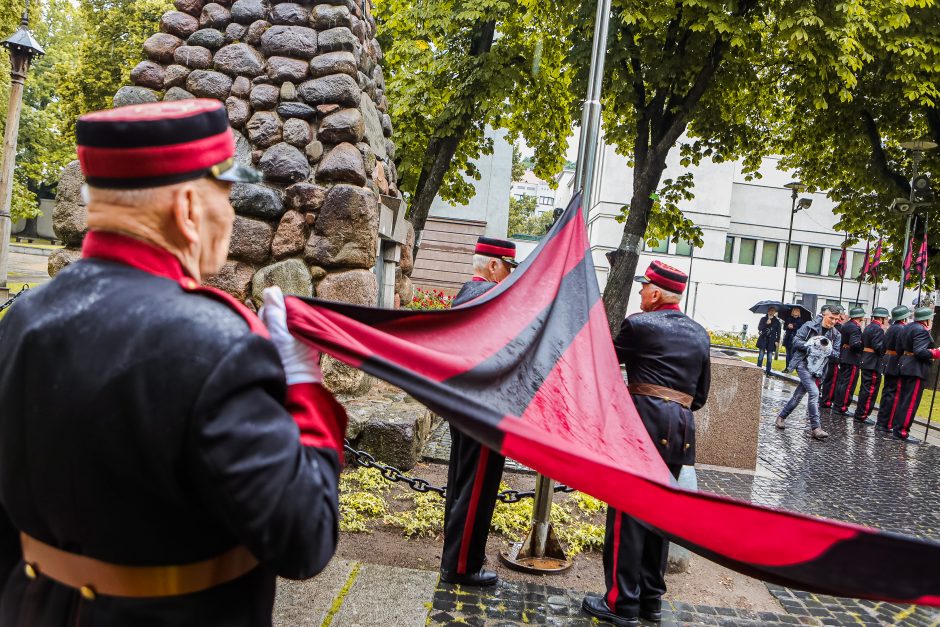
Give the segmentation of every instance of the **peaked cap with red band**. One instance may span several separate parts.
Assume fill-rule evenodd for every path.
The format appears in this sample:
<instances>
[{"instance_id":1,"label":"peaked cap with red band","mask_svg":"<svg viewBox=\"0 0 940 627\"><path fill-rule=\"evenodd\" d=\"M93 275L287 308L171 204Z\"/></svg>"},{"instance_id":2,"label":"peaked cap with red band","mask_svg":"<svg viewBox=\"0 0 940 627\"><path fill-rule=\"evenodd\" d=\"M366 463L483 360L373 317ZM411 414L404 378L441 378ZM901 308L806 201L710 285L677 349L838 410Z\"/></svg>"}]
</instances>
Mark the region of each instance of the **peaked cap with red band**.
<instances>
[{"instance_id":1,"label":"peaked cap with red band","mask_svg":"<svg viewBox=\"0 0 940 627\"><path fill-rule=\"evenodd\" d=\"M683 293L686 288L688 280L688 275L680 270L656 260L654 260L650 265L644 275L636 276L635 281L643 283L650 283L668 291L679 294Z\"/></svg>"},{"instance_id":2,"label":"peaked cap with red band","mask_svg":"<svg viewBox=\"0 0 940 627\"><path fill-rule=\"evenodd\" d=\"M516 252L516 245L511 241L493 238L484 237L480 237L475 248L475 254L500 258L512 267L516 267L519 263L515 260Z\"/></svg>"},{"instance_id":3,"label":"peaked cap with red band","mask_svg":"<svg viewBox=\"0 0 940 627\"><path fill-rule=\"evenodd\" d=\"M179 101L142 104L95 112L80 117L76 125L76 134L79 160L88 184L99 188L128 189L164 186L209 176L228 182L257 183L262 178L259 172L234 162L235 142L224 106L219 101L206 99L191 99Z\"/></svg>"}]
</instances>

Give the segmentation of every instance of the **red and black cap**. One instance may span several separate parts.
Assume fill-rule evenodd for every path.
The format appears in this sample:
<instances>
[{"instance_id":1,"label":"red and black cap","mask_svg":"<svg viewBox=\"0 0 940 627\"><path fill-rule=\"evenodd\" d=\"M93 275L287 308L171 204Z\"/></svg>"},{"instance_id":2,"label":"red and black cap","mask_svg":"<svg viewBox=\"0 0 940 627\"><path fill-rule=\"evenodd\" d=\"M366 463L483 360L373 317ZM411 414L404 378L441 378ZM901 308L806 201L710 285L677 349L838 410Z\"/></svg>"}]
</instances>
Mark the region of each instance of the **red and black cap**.
<instances>
[{"instance_id":1,"label":"red and black cap","mask_svg":"<svg viewBox=\"0 0 940 627\"><path fill-rule=\"evenodd\" d=\"M234 162L235 144L225 108L219 101L207 99L192 99L179 101L142 104L95 112L79 117L76 127L79 160L88 184L99 188L131 189L164 186L209 176L228 182L258 183L263 178L258 171Z\"/></svg>"},{"instance_id":2,"label":"red and black cap","mask_svg":"<svg viewBox=\"0 0 940 627\"><path fill-rule=\"evenodd\" d=\"M475 254L494 257L501 259L511 267L516 267L519 263L515 260L516 254L516 245L511 241L493 238L484 237L480 237L475 248Z\"/></svg>"},{"instance_id":3,"label":"red and black cap","mask_svg":"<svg viewBox=\"0 0 940 627\"><path fill-rule=\"evenodd\" d=\"M688 275L680 270L656 260L654 260L650 265L644 275L635 276L635 281L642 283L650 283L668 291L680 294L683 293L686 288L688 280Z\"/></svg>"}]
</instances>

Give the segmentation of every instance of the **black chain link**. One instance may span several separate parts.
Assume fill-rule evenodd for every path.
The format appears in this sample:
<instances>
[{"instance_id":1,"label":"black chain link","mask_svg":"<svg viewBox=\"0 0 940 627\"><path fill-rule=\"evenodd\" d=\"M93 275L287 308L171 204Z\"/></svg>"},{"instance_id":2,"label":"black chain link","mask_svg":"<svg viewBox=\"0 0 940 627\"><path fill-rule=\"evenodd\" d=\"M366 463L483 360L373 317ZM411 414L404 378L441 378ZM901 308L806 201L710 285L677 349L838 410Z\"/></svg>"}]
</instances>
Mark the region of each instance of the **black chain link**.
<instances>
[{"instance_id":1,"label":"black chain link","mask_svg":"<svg viewBox=\"0 0 940 627\"><path fill-rule=\"evenodd\" d=\"M393 483L405 483L413 490L420 493L433 492L442 498L446 498L446 486L441 487L432 485L426 479L408 476L397 468L378 462L369 452L353 449L348 442L344 440L344 449L352 463L359 467L379 470L382 477ZM511 489L498 493L497 500L506 504L516 503L527 498L534 498L535 491L520 491ZM567 493L574 492L574 488L559 484L554 487L554 493Z\"/></svg>"},{"instance_id":2,"label":"black chain link","mask_svg":"<svg viewBox=\"0 0 940 627\"><path fill-rule=\"evenodd\" d=\"M29 285L25 284L22 289L5 302L4 304L0 305L0 312L1 312L10 307L16 299L25 293L29 289Z\"/></svg>"}]
</instances>

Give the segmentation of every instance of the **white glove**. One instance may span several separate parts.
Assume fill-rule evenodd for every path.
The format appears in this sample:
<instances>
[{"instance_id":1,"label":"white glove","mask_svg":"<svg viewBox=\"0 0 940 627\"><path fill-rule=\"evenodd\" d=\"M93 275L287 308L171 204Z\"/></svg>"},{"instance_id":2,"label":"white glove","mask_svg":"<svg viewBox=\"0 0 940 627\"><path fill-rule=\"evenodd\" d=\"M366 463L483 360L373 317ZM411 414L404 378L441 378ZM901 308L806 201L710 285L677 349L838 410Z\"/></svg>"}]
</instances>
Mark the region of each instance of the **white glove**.
<instances>
[{"instance_id":1,"label":"white glove","mask_svg":"<svg viewBox=\"0 0 940 627\"><path fill-rule=\"evenodd\" d=\"M287 327L285 298L279 287L275 286L263 290L263 305L258 315L268 328L272 342L276 347L281 359L285 372L287 384L322 383L322 374L319 364L319 353L291 335Z\"/></svg>"}]
</instances>

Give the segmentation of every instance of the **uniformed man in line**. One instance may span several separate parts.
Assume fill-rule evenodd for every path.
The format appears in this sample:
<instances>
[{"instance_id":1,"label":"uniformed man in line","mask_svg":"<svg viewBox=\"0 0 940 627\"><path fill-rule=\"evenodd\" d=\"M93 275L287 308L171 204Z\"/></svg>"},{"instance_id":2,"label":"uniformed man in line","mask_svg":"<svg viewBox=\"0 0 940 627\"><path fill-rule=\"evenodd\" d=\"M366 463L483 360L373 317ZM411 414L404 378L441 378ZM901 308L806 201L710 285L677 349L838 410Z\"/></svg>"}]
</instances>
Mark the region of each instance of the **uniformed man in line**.
<instances>
[{"instance_id":1,"label":"uniformed man in line","mask_svg":"<svg viewBox=\"0 0 940 627\"><path fill-rule=\"evenodd\" d=\"M346 416L322 385L317 355L288 334L283 297L277 288L264 293L266 327L256 315L228 294L199 285L225 263L234 217L229 198L232 182L258 182L260 175L234 162L235 146L224 105L211 99L132 106L83 116L76 125L79 160L88 184L88 226L81 259L60 272L51 282L19 299L0 323L0 582L0 624L7 626L271 626L276 576L305 580L321 571L334 553L338 536L338 483Z\"/></svg>"},{"instance_id":2,"label":"uniformed man in line","mask_svg":"<svg viewBox=\"0 0 940 627\"><path fill-rule=\"evenodd\" d=\"M862 336L862 329L860 323L865 316L865 310L859 307L850 309L849 315L850 319L842 325L840 331L842 339L838 378L834 396L833 405L835 413L848 414L848 409L852 401L855 388L858 382L864 346Z\"/></svg>"},{"instance_id":3,"label":"uniformed man in line","mask_svg":"<svg viewBox=\"0 0 940 627\"><path fill-rule=\"evenodd\" d=\"M915 309L913 324L909 325L901 337L900 344L902 351L899 368L902 383L900 396L892 420L893 438L915 443L920 441L910 437L909 430L917 412L927 381L933 361L940 358L940 349L935 348L930 332L934 315L933 307Z\"/></svg>"},{"instance_id":4,"label":"uniformed man in line","mask_svg":"<svg viewBox=\"0 0 940 627\"><path fill-rule=\"evenodd\" d=\"M836 346L834 347L836 358L828 363L826 370L821 379L821 385L819 389L819 407L823 409L831 408L835 397L839 368L839 359L838 359L840 347ZM842 308L838 305L832 305L826 304L821 307L820 313L815 320L817 323L822 321L828 311L836 311L840 313L836 317L836 323L834 328L841 333L842 321Z\"/></svg>"},{"instance_id":5,"label":"uniformed man in line","mask_svg":"<svg viewBox=\"0 0 940 627\"><path fill-rule=\"evenodd\" d=\"M496 573L484 568L486 544L505 461L504 457L450 426L451 443L444 525L444 545L440 572L442 580L449 583L477 586L494 585L498 580ZM455 296L452 306L457 307L475 299L506 279L517 265L515 243L505 240L481 237L476 246L473 261L474 275Z\"/></svg>"},{"instance_id":6,"label":"uniformed man in line","mask_svg":"<svg viewBox=\"0 0 940 627\"><path fill-rule=\"evenodd\" d=\"M885 433L891 433L892 416L896 412L902 385L899 368L901 347L900 340L906 328L907 319L911 313L908 307L902 305L891 309L892 324L885 333L884 347L885 353L882 362L882 368L884 376L883 390L880 401L876 426L876 430Z\"/></svg>"},{"instance_id":7,"label":"uniformed man in line","mask_svg":"<svg viewBox=\"0 0 940 627\"><path fill-rule=\"evenodd\" d=\"M886 319L890 316L888 310L882 307L878 307L873 310L871 322L867 325L862 335L863 351L861 358L860 392L854 416L859 422L866 422L872 410L882 378L882 358L885 351L884 344Z\"/></svg>"},{"instance_id":8,"label":"uniformed man in line","mask_svg":"<svg viewBox=\"0 0 940 627\"><path fill-rule=\"evenodd\" d=\"M706 331L681 311L678 305L689 279L684 272L655 260L643 275L634 279L642 284L640 292L642 312L626 318L614 343L619 361L626 366L630 392L638 412L653 442L674 477L678 478L682 466L695 464L695 429L693 413L706 403L710 386L710 340ZM603 560L607 591L605 596L586 596L581 607L589 614L622 626L637 625L640 618L656 622L661 621L661 597L667 591L664 578L669 543L661 536L627 514L608 508Z\"/></svg>"}]
</instances>

